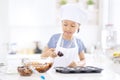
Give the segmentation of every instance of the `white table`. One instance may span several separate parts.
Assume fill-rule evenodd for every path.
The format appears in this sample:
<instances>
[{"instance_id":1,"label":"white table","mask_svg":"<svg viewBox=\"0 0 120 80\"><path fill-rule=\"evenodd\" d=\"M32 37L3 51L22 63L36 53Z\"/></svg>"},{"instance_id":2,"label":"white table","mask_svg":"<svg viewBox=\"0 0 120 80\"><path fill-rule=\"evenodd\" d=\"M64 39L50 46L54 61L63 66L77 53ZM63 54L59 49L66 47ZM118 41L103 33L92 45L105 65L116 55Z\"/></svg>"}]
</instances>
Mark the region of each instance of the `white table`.
<instances>
[{"instance_id":1,"label":"white table","mask_svg":"<svg viewBox=\"0 0 120 80\"><path fill-rule=\"evenodd\" d=\"M93 74L95 73L89 74L91 73L87 74L65 74L57 73L54 71L49 71L46 73L42 73L39 75L35 74L31 75L33 76L27 77L22 77L18 74L2 74L4 73L0 74L0 80L42 80L40 79L40 75L43 75L44 75L46 79L44 80L120 80L120 75L118 75L118 74L108 70L104 70L104 71L101 72L103 73L97 73Z\"/></svg>"},{"instance_id":2,"label":"white table","mask_svg":"<svg viewBox=\"0 0 120 80\"><path fill-rule=\"evenodd\" d=\"M112 62L104 56L102 55L88 55L90 54L86 55L86 60L87 64L86 65L94 66L99 67L105 69L100 73L94 73L90 74L92 73L82 74L83 73L79 74L64 74L55 72L55 70L51 68L48 72L39 74L40 75L36 74L31 75L33 76L27 77L23 77L21 76L17 73L8 73L10 74L6 73L0 73L0 80L41 80L40 77L42 75L44 75L46 79L44 80L120 80L120 74L118 74L112 70L111 71L111 67L108 66L111 66ZM100 57L97 57L98 56Z\"/></svg>"}]
</instances>

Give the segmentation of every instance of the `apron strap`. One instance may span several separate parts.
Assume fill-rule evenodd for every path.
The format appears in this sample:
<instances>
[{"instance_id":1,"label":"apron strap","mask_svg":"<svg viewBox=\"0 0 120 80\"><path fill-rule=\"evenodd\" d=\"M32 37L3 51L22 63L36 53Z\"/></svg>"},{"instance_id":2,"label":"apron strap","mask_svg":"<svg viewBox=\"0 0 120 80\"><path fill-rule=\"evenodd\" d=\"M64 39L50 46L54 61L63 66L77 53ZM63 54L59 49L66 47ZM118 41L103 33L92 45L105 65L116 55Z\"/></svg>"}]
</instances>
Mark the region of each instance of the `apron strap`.
<instances>
[{"instance_id":1,"label":"apron strap","mask_svg":"<svg viewBox=\"0 0 120 80\"><path fill-rule=\"evenodd\" d=\"M61 33L56 46L60 46L62 37L63 34Z\"/></svg>"}]
</instances>

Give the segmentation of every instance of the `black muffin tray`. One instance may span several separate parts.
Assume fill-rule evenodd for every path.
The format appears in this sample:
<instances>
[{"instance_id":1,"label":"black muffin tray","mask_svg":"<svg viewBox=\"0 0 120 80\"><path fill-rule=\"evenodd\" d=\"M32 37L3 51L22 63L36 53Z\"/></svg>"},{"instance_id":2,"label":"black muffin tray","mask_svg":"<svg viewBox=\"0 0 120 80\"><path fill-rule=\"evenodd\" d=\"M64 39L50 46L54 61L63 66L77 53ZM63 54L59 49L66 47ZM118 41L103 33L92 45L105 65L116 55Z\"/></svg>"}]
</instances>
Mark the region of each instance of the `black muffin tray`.
<instances>
[{"instance_id":1,"label":"black muffin tray","mask_svg":"<svg viewBox=\"0 0 120 80\"><path fill-rule=\"evenodd\" d=\"M56 72L63 73L101 73L101 72L103 69L96 67L91 66L87 66L83 67L78 66L73 68L67 67L55 67Z\"/></svg>"}]
</instances>

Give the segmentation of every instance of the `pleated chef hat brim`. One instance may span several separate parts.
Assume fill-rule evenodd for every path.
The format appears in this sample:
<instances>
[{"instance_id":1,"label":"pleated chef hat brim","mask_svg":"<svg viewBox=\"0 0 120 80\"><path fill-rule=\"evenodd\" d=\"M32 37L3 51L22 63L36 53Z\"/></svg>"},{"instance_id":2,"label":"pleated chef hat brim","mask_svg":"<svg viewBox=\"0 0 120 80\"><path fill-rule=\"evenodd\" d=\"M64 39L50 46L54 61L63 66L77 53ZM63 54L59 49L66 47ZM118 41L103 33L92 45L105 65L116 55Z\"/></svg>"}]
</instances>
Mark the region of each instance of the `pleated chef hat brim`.
<instances>
[{"instance_id":1,"label":"pleated chef hat brim","mask_svg":"<svg viewBox=\"0 0 120 80\"><path fill-rule=\"evenodd\" d=\"M63 5L60 10L60 14L61 20L70 20L78 23L81 24L85 23L85 22L87 18L86 16L86 12L80 8L78 4L65 4L67 5Z\"/></svg>"}]
</instances>

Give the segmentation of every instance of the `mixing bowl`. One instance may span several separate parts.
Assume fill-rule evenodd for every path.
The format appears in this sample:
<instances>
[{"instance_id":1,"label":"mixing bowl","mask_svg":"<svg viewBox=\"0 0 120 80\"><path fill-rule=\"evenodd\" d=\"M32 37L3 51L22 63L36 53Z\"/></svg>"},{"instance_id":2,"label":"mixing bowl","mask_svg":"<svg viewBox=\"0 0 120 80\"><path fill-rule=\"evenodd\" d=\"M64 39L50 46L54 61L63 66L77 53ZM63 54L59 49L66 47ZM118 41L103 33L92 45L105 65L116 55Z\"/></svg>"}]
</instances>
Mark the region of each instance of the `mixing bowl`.
<instances>
[{"instance_id":1,"label":"mixing bowl","mask_svg":"<svg viewBox=\"0 0 120 80\"><path fill-rule=\"evenodd\" d=\"M24 59L23 63L25 67L26 66L30 68L32 67L34 69L41 73L43 73L49 70L52 66L53 62L52 58L51 58L47 57L49 58L45 58L33 59Z\"/></svg>"}]
</instances>

